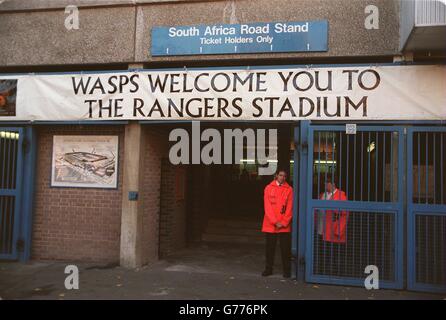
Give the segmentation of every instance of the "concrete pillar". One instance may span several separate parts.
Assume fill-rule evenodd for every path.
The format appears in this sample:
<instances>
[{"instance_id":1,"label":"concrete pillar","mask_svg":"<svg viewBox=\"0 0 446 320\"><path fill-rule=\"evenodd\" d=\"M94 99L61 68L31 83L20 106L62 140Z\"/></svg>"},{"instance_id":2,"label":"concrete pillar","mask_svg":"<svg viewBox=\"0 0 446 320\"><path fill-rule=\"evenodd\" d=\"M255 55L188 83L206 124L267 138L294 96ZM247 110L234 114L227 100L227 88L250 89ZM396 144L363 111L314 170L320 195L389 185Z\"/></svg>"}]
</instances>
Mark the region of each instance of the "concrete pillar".
<instances>
[{"instance_id":1,"label":"concrete pillar","mask_svg":"<svg viewBox=\"0 0 446 320\"><path fill-rule=\"evenodd\" d=\"M392 157L392 166L393 170L390 174L392 175L392 180L390 180L394 183L391 185L391 201L395 202L399 200L398 197L398 189L399 185L398 176L398 167L399 161L398 161L400 156L398 152L399 146L399 139L401 139L404 137L400 137L397 132L392 132L392 151L391 149Z\"/></svg>"},{"instance_id":2,"label":"concrete pillar","mask_svg":"<svg viewBox=\"0 0 446 320\"><path fill-rule=\"evenodd\" d=\"M120 255L120 265L129 268L136 268L141 266L143 261L142 253L143 211L141 192L142 168L144 153L144 143L145 145L143 130L142 126L136 122L130 122L126 126L125 130L124 147L123 190L122 205L121 228Z\"/></svg>"}]
</instances>

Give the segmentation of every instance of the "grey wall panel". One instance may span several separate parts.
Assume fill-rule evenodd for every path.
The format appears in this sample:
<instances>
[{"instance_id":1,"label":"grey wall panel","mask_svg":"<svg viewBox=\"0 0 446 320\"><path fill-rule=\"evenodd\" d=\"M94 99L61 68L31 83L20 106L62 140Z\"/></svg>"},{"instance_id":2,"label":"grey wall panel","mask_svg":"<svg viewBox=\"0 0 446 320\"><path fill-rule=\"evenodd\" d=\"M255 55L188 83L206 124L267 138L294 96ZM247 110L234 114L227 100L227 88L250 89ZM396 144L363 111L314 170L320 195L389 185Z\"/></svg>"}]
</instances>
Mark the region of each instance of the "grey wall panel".
<instances>
[{"instance_id":1,"label":"grey wall panel","mask_svg":"<svg viewBox=\"0 0 446 320\"><path fill-rule=\"evenodd\" d=\"M79 9L79 16L80 26L79 30L67 30L64 23L66 16L63 10L4 13L0 13L0 43L2 44L0 52L0 66L23 65L47 65L99 63L115 63L133 61L134 53L135 7L115 7L113 8L99 8Z\"/></svg>"},{"instance_id":2,"label":"grey wall panel","mask_svg":"<svg viewBox=\"0 0 446 320\"><path fill-rule=\"evenodd\" d=\"M342 57L391 56L398 53L399 41L399 0L377 0L372 3L379 8L379 30L367 30L364 26L366 15L364 8L371 3L367 0L285 0L185 1L170 1L138 0L129 5L96 7L80 7L80 30L66 30L64 23L66 15L63 8L32 11L0 11L0 41L3 45L0 51L0 66L56 65L73 64L99 64L116 63L211 60L222 59L240 60L282 58ZM159 26L205 24L319 20L326 18L329 22L329 50L326 52L225 55L154 57L150 56L151 34L151 27ZM107 0L103 3L114 2Z\"/></svg>"}]
</instances>

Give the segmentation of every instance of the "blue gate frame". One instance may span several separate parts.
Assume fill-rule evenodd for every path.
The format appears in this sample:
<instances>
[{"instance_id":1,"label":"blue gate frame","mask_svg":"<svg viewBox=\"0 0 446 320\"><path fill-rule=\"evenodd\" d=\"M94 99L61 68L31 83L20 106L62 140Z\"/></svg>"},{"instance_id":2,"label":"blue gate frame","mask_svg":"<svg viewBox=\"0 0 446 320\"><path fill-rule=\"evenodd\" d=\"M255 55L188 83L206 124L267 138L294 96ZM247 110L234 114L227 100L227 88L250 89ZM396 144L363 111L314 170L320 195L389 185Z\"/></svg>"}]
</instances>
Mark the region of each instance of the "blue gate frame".
<instances>
[{"instance_id":1,"label":"blue gate frame","mask_svg":"<svg viewBox=\"0 0 446 320\"><path fill-rule=\"evenodd\" d=\"M446 171L445 159L443 155L445 149L444 144L443 137L442 133L446 133L446 127L412 127L408 128L407 139L407 213L407 268L408 272L407 281L407 286L409 290L436 292L446 292L446 284L444 280L446 276L445 247L444 240L446 240L446 230L444 222L446 219L446 199L443 198L443 184ZM443 224L440 230L439 239L435 238L435 233L433 241L443 242L443 259L442 263L443 271L443 283L428 283L417 279L417 275L420 270L417 269L417 237L423 237L417 234L416 230L417 226L416 221L417 217L439 217L443 219ZM423 203L414 203L413 199L415 183L418 183L418 190L421 188L420 183L420 173L417 173L418 181L414 181L414 162L418 161L418 167L421 163L420 160L420 142L418 139L418 159L415 159L414 140L415 134L426 133L426 141L423 141L423 147L426 157L425 164L426 176L425 189L427 194L428 183L427 180L429 175L428 168L428 148L427 133L440 133L441 137L440 146L440 153L441 160L439 161L440 167L436 173L435 158L435 140L433 140L433 160L434 194L436 185L435 182L436 176L440 176L441 199L440 203L429 203L427 200ZM425 238L425 255L428 255L429 243ZM424 228L428 228L427 221ZM429 267L425 271L429 272Z\"/></svg>"},{"instance_id":2,"label":"blue gate frame","mask_svg":"<svg viewBox=\"0 0 446 320\"><path fill-rule=\"evenodd\" d=\"M313 163L314 131L326 131L345 132L345 125L304 125L303 130L308 127L308 154L307 167L301 166L300 174L303 168L307 173L299 178L305 178L306 188L306 198L305 219L302 219L302 215L299 215L299 223L305 220L305 278L307 282L331 284L363 286L367 274L364 273L364 277L360 278L343 277L319 275L313 273L313 242L314 224L313 213L314 209L349 210L353 211L358 210L362 212L391 214L395 217L394 230L393 263L394 267L392 281L381 280L379 284L380 288L394 288L399 289L403 288L404 284L403 274L404 270L403 258L404 252L404 203L403 194L404 158L404 146L405 142L404 133L404 128L399 126L385 126L357 125L357 131L390 132L398 132L398 143L397 202L357 201L330 201L314 199L311 194L311 190L313 190ZM303 240L301 235L298 242Z\"/></svg>"},{"instance_id":3,"label":"blue gate frame","mask_svg":"<svg viewBox=\"0 0 446 320\"><path fill-rule=\"evenodd\" d=\"M1 251L3 248L0 249L0 259L7 260L14 260L18 259L18 253L17 242L18 242L21 225L22 199L22 185L23 163L23 152L24 128L18 127L0 127L0 131L7 132L13 132L18 133L18 137L17 150L13 149L12 152L17 152L17 158L16 163L8 164L15 166L15 179L14 188L0 188L0 197L14 197L14 208L12 225L6 224L6 217L4 219L4 221L0 221L0 226L2 229L2 235L12 232L12 236L10 245L11 249L6 252ZM5 172L11 168L3 166L0 170L3 172L2 177L5 177ZM0 150L0 153L4 160L6 160L5 153L6 155L6 150ZM0 217L6 216L6 211L5 211ZM7 149L5 144L3 149ZM9 153L12 150L8 150Z\"/></svg>"}]
</instances>

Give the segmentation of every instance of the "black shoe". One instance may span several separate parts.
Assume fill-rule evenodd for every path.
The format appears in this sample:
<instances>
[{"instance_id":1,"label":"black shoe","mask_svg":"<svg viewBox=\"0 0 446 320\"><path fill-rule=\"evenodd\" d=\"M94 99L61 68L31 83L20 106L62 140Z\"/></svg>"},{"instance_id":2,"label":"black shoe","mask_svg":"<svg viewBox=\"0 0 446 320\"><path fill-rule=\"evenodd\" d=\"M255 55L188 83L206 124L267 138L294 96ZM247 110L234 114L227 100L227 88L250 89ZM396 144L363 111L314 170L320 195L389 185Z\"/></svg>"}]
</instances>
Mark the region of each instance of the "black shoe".
<instances>
[{"instance_id":1,"label":"black shoe","mask_svg":"<svg viewBox=\"0 0 446 320\"><path fill-rule=\"evenodd\" d=\"M289 271L287 271L283 273L283 278L291 278L291 272Z\"/></svg>"},{"instance_id":2,"label":"black shoe","mask_svg":"<svg viewBox=\"0 0 446 320\"><path fill-rule=\"evenodd\" d=\"M261 275L264 277L265 277L269 276L273 274L272 270L269 270L267 269L263 271Z\"/></svg>"}]
</instances>

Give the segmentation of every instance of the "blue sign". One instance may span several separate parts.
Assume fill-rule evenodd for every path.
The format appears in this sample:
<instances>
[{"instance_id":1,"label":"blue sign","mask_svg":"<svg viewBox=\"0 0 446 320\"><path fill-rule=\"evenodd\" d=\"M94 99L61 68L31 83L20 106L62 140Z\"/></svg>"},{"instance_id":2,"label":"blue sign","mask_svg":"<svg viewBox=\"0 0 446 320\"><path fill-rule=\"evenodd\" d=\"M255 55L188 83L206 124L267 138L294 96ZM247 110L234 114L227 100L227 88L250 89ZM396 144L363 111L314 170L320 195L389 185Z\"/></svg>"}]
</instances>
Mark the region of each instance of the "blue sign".
<instances>
[{"instance_id":1,"label":"blue sign","mask_svg":"<svg viewBox=\"0 0 446 320\"><path fill-rule=\"evenodd\" d=\"M230 54L253 53L282 52L312 52L328 50L328 20L320 21L288 22L253 23L249 24L226 24L166 27L153 27L152 32L152 43L151 52L152 56L192 55L209 54Z\"/></svg>"}]
</instances>

